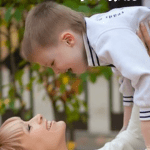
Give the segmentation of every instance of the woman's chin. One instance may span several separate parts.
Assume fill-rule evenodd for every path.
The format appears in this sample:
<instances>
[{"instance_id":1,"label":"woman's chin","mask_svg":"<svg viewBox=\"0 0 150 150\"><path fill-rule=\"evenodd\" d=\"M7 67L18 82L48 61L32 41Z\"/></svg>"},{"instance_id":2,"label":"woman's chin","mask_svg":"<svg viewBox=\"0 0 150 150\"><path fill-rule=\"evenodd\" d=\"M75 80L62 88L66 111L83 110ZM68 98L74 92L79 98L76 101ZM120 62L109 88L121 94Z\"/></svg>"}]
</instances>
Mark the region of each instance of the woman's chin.
<instances>
[{"instance_id":1,"label":"woman's chin","mask_svg":"<svg viewBox=\"0 0 150 150\"><path fill-rule=\"evenodd\" d=\"M63 127L65 131L66 129L66 123L63 121L58 121L57 123L62 129Z\"/></svg>"},{"instance_id":2,"label":"woman's chin","mask_svg":"<svg viewBox=\"0 0 150 150\"><path fill-rule=\"evenodd\" d=\"M61 125L66 127L66 123L63 121L61 121L57 122L61 124Z\"/></svg>"}]
</instances>

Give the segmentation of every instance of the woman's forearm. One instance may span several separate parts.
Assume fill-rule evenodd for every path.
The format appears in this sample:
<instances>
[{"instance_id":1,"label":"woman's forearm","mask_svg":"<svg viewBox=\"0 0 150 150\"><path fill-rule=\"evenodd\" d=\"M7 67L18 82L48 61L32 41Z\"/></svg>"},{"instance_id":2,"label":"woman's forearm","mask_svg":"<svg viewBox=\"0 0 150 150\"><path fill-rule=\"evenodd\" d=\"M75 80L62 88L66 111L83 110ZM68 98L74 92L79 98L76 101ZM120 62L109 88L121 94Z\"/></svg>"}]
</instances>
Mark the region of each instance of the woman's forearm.
<instances>
[{"instance_id":1,"label":"woman's forearm","mask_svg":"<svg viewBox=\"0 0 150 150\"><path fill-rule=\"evenodd\" d=\"M127 126L128 126L131 115L132 110L132 106L124 106L124 115L123 124L123 128L127 128Z\"/></svg>"}]
</instances>

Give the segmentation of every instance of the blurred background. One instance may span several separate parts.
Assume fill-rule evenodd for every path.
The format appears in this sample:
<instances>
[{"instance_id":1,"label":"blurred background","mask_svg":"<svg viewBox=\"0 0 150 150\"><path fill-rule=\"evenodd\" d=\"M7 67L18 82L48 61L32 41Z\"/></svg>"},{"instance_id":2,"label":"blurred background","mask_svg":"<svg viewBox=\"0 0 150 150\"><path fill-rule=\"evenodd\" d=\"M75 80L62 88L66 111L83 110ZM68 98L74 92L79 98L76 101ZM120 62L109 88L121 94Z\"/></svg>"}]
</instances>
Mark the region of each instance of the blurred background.
<instances>
[{"instance_id":1,"label":"blurred background","mask_svg":"<svg viewBox=\"0 0 150 150\"><path fill-rule=\"evenodd\" d=\"M64 120L67 125L66 138L69 150L80 150L84 149L88 150L97 149L103 146L107 141L111 141L122 127L123 119L122 95L118 91L119 86L117 77L113 76L110 67L98 67L92 68L85 73L78 76L69 72L63 74L55 75L52 69L40 66L41 65L28 63L20 55L20 49L24 31L25 21L28 11L36 5L44 1L45 0L0 0L0 76L0 125L7 119L13 116L18 116L27 121L40 112L47 120L55 120L57 121ZM77 11L82 12L85 16L89 17L94 14L108 12L110 9L129 6L138 6L143 5L150 7L150 0L80 0L52 0L69 7Z\"/></svg>"}]
</instances>

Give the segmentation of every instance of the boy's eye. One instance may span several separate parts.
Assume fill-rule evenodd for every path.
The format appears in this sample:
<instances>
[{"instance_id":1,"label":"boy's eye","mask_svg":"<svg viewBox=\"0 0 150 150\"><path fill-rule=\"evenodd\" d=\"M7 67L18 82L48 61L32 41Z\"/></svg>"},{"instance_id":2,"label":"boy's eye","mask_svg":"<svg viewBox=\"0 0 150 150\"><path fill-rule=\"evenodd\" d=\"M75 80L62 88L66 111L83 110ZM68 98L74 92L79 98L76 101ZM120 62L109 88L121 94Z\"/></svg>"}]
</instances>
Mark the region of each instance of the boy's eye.
<instances>
[{"instance_id":1,"label":"boy's eye","mask_svg":"<svg viewBox=\"0 0 150 150\"><path fill-rule=\"evenodd\" d=\"M54 60L51 65L52 67L54 64Z\"/></svg>"}]
</instances>

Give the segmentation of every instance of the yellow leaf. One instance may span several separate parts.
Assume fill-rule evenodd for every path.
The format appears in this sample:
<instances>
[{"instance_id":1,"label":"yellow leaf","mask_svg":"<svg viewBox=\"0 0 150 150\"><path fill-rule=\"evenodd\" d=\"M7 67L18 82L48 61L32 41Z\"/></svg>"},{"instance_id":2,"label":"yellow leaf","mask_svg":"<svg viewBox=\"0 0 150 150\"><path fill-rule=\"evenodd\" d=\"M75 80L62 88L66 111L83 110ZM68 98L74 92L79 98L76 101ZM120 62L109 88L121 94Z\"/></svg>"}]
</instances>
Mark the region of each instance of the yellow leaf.
<instances>
[{"instance_id":1,"label":"yellow leaf","mask_svg":"<svg viewBox=\"0 0 150 150\"><path fill-rule=\"evenodd\" d=\"M72 141L69 141L68 144L68 150L74 150L76 146L76 143Z\"/></svg>"},{"instance_id":2,"label":"yellow leaf","mask_svg":"<svg viewBox=\"0 0 150 150\"><path fill-rule=\"evenodd\" d=\"M1 107L3 102L1 100L0 103L0 107Z\"/></svg>"},{"instance_id":3,"label":"yellow leaf","mask_svg":"<svg viewBox=\"0 0 150 150\"><path fill-rule=\"evenodd\" d=\"M64 76L62 79L63 84L65 85L69 83L69 77L68 76Z\"/></svg>"},{"instance_id":4,"label":"yellow leaf","mask_svg":"<svg viewBox=\"0 0 150 150\"><path fill-rule=\"evenodd\" d=\"M34 6L35 5L30 5L30 9L32 9Z\"/></svg>"},{"instance_id":5,"label":"yellow leaf","mask_svg":"<svg viewBox=\"0 0 150 150\"><path fill-rule=\"evenodd\" d=\"M9 104L10 100L9 99L5 99L4 102L5 105Z\"/></svg>"},{"instance_id":6,"label":"yellow leaf","mask_svg":"<svg viewBox=\"0 0 150 150\"><path fill-rule=\"evenodd\" d=\"M49 93L50 92L51 92L53 88L53 86L54 85L50 84L47 89Z\"/></svg>"},{"instance_id":7,"label":"yellow leaf","mask_svg":"<svg viewBox=\"0 0 150 150\"><path fill-rule=\"evenodd\" d=\"M7 26L7 23L3 18L1 26L2 25Z\"/></svg>"}]
</instances>

